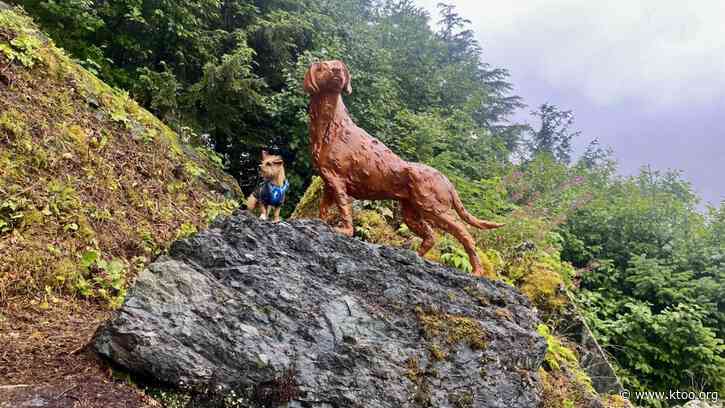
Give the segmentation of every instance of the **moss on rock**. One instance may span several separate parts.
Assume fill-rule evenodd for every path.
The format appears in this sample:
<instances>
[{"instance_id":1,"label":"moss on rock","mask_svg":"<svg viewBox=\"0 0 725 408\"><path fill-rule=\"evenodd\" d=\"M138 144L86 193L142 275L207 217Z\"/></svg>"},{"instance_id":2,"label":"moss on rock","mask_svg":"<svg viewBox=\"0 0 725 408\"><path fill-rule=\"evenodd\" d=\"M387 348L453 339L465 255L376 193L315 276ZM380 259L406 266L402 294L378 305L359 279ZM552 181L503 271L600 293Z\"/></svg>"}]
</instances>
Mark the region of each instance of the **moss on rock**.
<instances>
[{"instance_id":1,"label":"moss on rock","mask_svg":"<svg viewBox=\"0 0 725 408\"><path fill-rule=\"evenodd\" d=\"M417 307L416 313L425 337L429 341L433 342L431 349L431 353L435 359L442 356L442 351L436 342L447 346L449 349L454 348L459 344L465 344L474 350L480 350L485 349L487 334L476 320L468 317L422 310L424 309Z\"/></svg>"}]
</instances>

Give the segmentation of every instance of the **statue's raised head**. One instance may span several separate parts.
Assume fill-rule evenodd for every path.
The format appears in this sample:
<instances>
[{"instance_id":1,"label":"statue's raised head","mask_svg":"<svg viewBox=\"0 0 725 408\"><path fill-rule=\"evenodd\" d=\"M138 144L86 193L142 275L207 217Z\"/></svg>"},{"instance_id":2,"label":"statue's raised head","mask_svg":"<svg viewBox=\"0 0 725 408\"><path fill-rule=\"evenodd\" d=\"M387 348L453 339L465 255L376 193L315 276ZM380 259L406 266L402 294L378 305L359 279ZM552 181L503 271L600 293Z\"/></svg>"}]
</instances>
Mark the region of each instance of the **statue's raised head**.
<instances>
[{"instance_id":1,"label":"statue's raised head","mask_svg":"<svg viewBox=\"0 0 725 408\"><path fill-rule=\"evenodd\" d=\"M349 95L352 91L351 84L351 77L348 69L345 63L339 60L330 60L326 61L313 63L306 72L304 80L304 89L308 94L313 95L320 93L340 93L344 92Z\"/></svg>"}]
</instances>

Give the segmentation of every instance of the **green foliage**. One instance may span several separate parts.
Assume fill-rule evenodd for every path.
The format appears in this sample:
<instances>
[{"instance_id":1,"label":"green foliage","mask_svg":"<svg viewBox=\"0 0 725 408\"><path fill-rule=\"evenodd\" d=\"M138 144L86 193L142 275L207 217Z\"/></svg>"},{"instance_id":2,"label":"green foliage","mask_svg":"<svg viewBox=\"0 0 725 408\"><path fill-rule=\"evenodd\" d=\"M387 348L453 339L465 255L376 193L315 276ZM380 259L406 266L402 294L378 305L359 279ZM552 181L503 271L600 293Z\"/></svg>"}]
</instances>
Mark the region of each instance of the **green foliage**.
<instances>
[{"instance_id":1,"label":"green foliage","mask_svg":"<svg viewBox=\"0 0 725 408\"><path fill-rule=\"evenodd\" d=\"M73 288L81 295L85 297L95 297L100 298L108 302L109 306L114 309L120 307L125 297L125 285L128 268L122 260L115 258L110 260L104 259L99 251L95 250L87 250L81 254L80 264L81 272L77 277Z\"/></svg>"},{"instance_id":2,"label":"green foliage","mask_svg":"<svg viewBox=\"0 0 725 408\"><path fill-rule=\"evenodd\" d=\"M10 41L10 43L0 43L0 50L7 60L11 62L17 60L24 66L28 68L32 68L36 62L40 60L40 56L36 53L43 43L41 41L36 35L24 33Z\"/></svg>"},{"instance_id":3,"label":"green foliage","mask_svg":"<svg viewBox=\"0 0 725 408\"><path fill-rule=\"evenodd\" d=\"M0 42L16 53L26 54L34 62L31 70L20 59L8 65L8 56L0 52L0 66L11 84L0 88L0 225L0 304L12 298L40 296L47 307L62 295L77 295L102 301L113 307L120 305L127 281L176 237L177 219L197 228L207 225L208 218L230 211L232 204L218 193L221 184L234 195L239 194L234 181L220 171L211 156L194 149L182 149L176 134L133 101L126 92L113 89L76 64L42 35L29 18L18 9L0 10ZM47 2L47 10L93 4L93 2ZM67 27L68 41L79 26ZM94 262L90 262L89 247L98 254ZM97 13L99 9L88 7L88 13Z\"/></svg>"},{"instance_id":4,"label":"green foliage","mask_svg":"<svg viewBox=\"0 0 725 408\"><path fill-rule=\"evenodd\" d=\"M21 222L24 216L23 210L28 205L28 200L23 198L7 198L0 202L0 235L10 232Z\"/></svg>"},{"instance_id":5,"label":"green foliage","mask_svg":"<svg viewBox=\"0 0 725 408\"><path fill-rule=\"evenodd\" d=\"M722 255L724 250L720 236L721 221L719 211L713 208L705 216L696 210L696 199L689 184L676 173L660 173L646 168L637 176L622 179L614 178L594 188L591 202L573 212L562 228L563 246L562 257L582 268L582 289L578 296L600 341L611 352L618 363L625 383L634 390L651 390L666 384L671 389L722 391L725 369L723 287L724 272Z\"/></svg>"},{"instance_id":6,"label":"green foliage","mask_svg":"<svg viewBox=\"0 0 725 408\"><path fill-rule=\"evenodd\" d=\"M468 256L462 247L454 243L449 239L445 239L440 245L440 261L444 264L448 265L469 273L472 271L472 267L469 261Z\"/></svg>"},{"instance_id":7,"label":"green foliage","mask_svg":"<svg viewBox=\"0 0 725 408\"><path fill-rule=\"evenodd\" d=\"M182 239L190 236L196 233L197 229L195 225L188 223L182 223L177 230L176 235L176 239Z\"/></svg>"},{"instance_id":8,"label":"green foliage","mask_svg":"<svg viewBox=\"0 0 725 408\"><path fill-rule=\"evenodd\" d=\"M667 308L658 313L654 313L650 305L633 299L619 301L620 305L617 316L604 320L594 320L602 340L607 344L616 344L624 350L616 355L626 387L642 390L655 389L661 384L674 384L684 390L705 390L722 392L725 375L725 346L722 339L718 338L714 330L706 325L705 313L696 305L681 303ZM595 301L589 297L588 302Z\"/></svg>"},{"instance_id":9,"label":"green foliage","mask_svg":"<svg viewBox=\"0 0 725 408\"><path fill-rule=\"evenodd\" d=\"M544 324L540 324L537 328L537 333L545 338L547 342L547 351L545 357L545 362L550 370L561 370L563 364L578 364L578 360L576 354L569 348L563 345L560 340L552 334L548 326Z\"/></svg>"},{"instance_id":10,"label":"green foliage","mask_svg":"<svg viewBox=\"0 0 725 408\"><path fill-rule=\"evenodd\" d=\"M461 177L478 182L496 174L524 130L521 126L507 124L507 116L522 105L518 97L511 96L506 72L481 62L482 51L465 21L450 7L442 9L444 24L438 32L432 31L430 16L410 0L309 2L305 0L220 2L209 0L189 2L175 0L160 2L76 0L69 1L21 0L21 4L41 23L44 29L79 62L113 86L128 90L140 103L176 128L186 127L209 138L210 145L248 194L257 182L256 168L260 147L274 145L290 151L296 159L286 169L292 185L306 185L313 173L309 160L306 121L307 96L302 93L301 82L305 68L316 59L344 58L352 71L354 92L348 106L360 125L410 159L441 164ZM128 126L127 118L117 110L110 111L113 119ZM302 192L293 190L287 202L293 204Z\"/></svg>"}]
</instances>

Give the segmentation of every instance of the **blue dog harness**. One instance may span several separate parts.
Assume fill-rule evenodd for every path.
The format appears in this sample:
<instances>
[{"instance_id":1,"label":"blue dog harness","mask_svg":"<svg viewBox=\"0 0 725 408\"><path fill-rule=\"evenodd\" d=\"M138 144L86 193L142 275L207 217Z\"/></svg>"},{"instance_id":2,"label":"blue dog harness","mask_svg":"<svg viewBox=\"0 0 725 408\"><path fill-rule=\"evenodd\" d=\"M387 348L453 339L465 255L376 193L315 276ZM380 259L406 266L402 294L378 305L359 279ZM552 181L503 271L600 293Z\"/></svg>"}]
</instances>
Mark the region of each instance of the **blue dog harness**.
<instances>
[{"instance_id":1,"label":"blue dog harness","mask_svg":"<svg viewBox=\"0 0 725 408\"><path fill-rule=\"evenodd\" d=\"M284 201L285 195L289 187L289 184L287 180L285 180L282 186L277 186L271 181L267 181L263 183L260 187L260 191L259 197L263 204L271 206L277 207L281 206Z\"/></svg>"}]
</instances>

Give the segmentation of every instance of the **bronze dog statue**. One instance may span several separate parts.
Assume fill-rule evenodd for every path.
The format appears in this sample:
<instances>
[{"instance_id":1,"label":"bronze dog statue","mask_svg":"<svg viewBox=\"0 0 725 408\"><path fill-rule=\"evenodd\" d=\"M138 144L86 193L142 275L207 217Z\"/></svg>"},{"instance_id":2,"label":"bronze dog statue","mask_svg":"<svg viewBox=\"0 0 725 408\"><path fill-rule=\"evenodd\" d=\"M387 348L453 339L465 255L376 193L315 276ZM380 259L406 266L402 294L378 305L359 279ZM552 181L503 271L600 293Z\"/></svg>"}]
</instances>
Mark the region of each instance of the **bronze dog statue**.
<instances>
[{"instance_id":1,"label":"bronze dog statue","mask_svg":"<svg viewBox=\"0 0 725 408\"><path fill-rule=\"evenodd\" d=\"M452 207L464 221L477 228L490 229L503 225L477 219L466 211L454 187L446 177L436 170L426 165L404 161L378 140L367 133L352 121L342 100L342 92L351 93L351 79L347 66L341 61L334 60L312 64L304 76L304 90L311 95L309 131L313 161L325 184L320 205L320 218L329 223L329 207L334 204L338 206L342 219L342 225L336 229L341 233L349 236L353 235L352 198L372 200L383 199L394 199L400 202L404 221L411 230L423 239L418 252L421 257L434 245L433 225L453 235L464 246L475 274L484 275L475 247L474 239L464 225L460 223L450 211Z\"/></svg>"}]
</instances>

